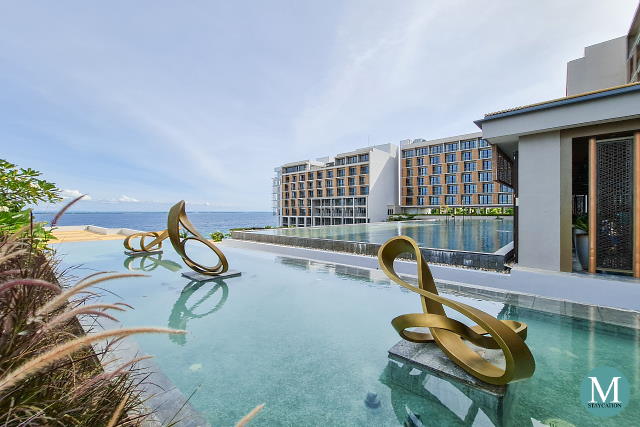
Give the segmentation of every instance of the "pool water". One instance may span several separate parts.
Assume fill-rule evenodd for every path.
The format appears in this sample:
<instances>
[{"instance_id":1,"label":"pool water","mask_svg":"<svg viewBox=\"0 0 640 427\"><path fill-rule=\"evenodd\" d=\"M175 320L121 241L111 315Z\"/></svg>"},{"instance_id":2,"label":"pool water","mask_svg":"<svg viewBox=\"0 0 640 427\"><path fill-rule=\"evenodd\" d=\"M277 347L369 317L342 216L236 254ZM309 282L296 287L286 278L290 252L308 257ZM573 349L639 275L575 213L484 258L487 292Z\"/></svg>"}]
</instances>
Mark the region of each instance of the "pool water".
<instances>
[{"instance_id":1,"label":"pool water","mask_svg":"<svg viewBox=\"0 0 640 427\"><path fill-rule=\"evenodd\" d=\"M299 237L375 243L382 244L392 237L402 235L410 237L417 241L420 247L490 253L494 252L509 243L513 240L513 220L509 216L501 219L489 218L472 218L463 219L459 216L455 219L450 218L409 221L329 226L272 229L259 231L259 233Z\"/></svg>"},{"instance_id":2,"label":"pool water","mask_svg":"<svg viewBox=\"0 0 640 427\"><path fill-rule=\"evenodd\" d=\"M136 338L144 352L154 355L160 368L186 396L197 390L190 402L213 425L232 425L260 402L267 404L250 425L261 426L325 425L374 426L423 425L492 425L488 416L463 394L452 401L433 395L419 396L388 380L390 366L386 351L400 339L389 323L396 315L420 311L419 297L376 275L369 279L354 269L278 256L264 252L223 247L233 269L241 270L243 276L218 282L190 283L172 263L184 264L171 248L166 246L162 261L172 261L147 272L151 277L119 280L107 283L105 287L136 308L119 316L125 326L161 326L187 329L187 336L146 335ZM537 368L534 377L511 386L505 426L537 426L536 422L567 422L559 425L633 425L640 417L638 401L640 378L640 335L637 330L574 319L490 301L477 300L460 296L449 297L475 306L499 318L519 320L529 324L528 343L536 359ZM619 416L597 419L579 405L580 382L593 367L610 366L619 369L630 381L632 400ZM121 241L61 243L57 251L65 255L64 265L82 265L74 274L83 275L98 270L125 271ZM370 408L364 402L368 393L376 393L381 406ZM450 317L467 322L459 313L448 311ZM203 258L207 255L202 248L193 248ZM117 297L106 295L110 302Z\"/></svg>"}]
</instances>

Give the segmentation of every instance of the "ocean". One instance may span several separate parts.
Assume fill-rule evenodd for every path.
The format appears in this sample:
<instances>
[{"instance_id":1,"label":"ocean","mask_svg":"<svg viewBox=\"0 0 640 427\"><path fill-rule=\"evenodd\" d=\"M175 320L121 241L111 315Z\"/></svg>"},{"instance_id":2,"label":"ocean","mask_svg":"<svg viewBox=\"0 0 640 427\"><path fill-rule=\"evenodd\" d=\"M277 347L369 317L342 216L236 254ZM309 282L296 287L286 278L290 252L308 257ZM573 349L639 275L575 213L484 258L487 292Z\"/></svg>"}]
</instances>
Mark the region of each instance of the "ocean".
<instances>
[{"instance_id":1,"label":"ocean","mask_svg":"<svg viewBox=\"0 0 640 427\"><path fill-rule=\"evenodd\" d=\"M66 212L58 222L59 226L72 225L92 225L110 228L128 228L145 231L154 231L166 229L167 213L163 212ZM188 217L201 234L206 235L212 232L219 231L226 233L232 228L273 226L277 225L277 218L270 212L188 212ZM34 212L35 221L51 222L56 213L49 212Z\"/></svg>"}]
</instances>

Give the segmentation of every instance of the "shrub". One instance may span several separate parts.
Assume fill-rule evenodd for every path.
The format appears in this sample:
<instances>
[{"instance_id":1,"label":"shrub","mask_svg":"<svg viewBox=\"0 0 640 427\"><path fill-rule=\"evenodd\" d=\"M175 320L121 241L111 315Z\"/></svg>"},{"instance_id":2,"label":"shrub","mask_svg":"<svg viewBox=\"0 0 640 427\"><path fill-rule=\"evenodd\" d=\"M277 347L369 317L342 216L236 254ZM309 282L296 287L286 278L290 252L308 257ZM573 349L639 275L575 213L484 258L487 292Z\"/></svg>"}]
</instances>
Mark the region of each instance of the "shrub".
<instances>
[{"instance_id":1,"label":"shrub","mask_svg":"<svg viewBox=\"0 0 640 427\"><path fill-rule=\"evenodd\" d=\"M222 232L218 231L210 233L210 237L214 242L218 242L222 241L225 236Z\"/></svg>"}]
</instances>

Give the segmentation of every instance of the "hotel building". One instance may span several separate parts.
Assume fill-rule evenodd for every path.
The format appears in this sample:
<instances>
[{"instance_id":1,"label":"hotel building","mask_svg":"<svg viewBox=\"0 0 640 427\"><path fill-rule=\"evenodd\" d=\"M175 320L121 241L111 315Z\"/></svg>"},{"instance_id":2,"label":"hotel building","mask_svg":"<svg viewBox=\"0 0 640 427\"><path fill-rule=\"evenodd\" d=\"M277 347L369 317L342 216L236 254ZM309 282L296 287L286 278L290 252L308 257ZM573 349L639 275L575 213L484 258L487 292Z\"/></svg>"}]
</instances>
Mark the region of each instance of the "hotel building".
<instances>
[{"instance_id":1,"label":"hotel building","mask_svg":"<svg viewBox=\"0 0 640 427\"><path fill-rule=\"evenodd\" d=\"M364 148L330 157L289 163L276 168L273 189L274 214L279 217L279 226L308 226L354 224L381 221L387 218L387 206L397 200L397 157L398 147L392 143Z\"/></svg>"},{"instance_id":2,"label":"hotel building","mask_svg":"<svg viewBox=\"0 0 640 427\"><path fill-rule=\"evenodd\" d=\"M399 168L399 197L398 204L402 213L429 214L433 208L450 207L474 208L479 207L509 207L513 205L512 188L497 181L493 170L499 154L498 149L483 139L481 132L428 141L420 139L402 141L400 145Z\"/></svg>"}]
</instances>

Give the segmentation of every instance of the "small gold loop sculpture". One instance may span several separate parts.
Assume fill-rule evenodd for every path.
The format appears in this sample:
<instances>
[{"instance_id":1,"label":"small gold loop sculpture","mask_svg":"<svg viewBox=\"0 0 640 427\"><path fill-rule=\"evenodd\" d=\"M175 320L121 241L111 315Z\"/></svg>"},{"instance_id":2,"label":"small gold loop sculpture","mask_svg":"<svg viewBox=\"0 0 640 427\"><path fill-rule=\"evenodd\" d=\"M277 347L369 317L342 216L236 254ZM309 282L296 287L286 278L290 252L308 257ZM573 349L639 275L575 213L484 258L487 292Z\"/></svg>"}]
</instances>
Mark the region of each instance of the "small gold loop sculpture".
<instances>
[{"instance_id":1,"label":"small gold loop sculpture","mask_svg":"<svg viewBox=\"0 0 640 427\"><path fill-rule=\"evenodd\" d=\"M142 232L132 234L126 237L124 241L124 247L128 250L132 252L146 252L155 251L161 249L162 245L162 241L168 238L168 233L166 229L162 231ZM139 238L139 248L132 245L132 240L136 239ZM146 245L145 240L148 236L154 239Z\"/></svg>"},{"instance_id":2,"label":"small gold loop sculpture","mask_svg":"<svg viewBox=\"0 0 640 427\"><path fill-rule=\"evenodd\" d=\"M535 362L533 356L525 342L527 331L527 325L521 322L498 319L469 305L442 297L438 293L431 272L416 242L412 239L405 236L398 236L387 241L378 251L378 260L383 271L392 280L404 288L420 294L423 313L407 314L394 318L391 323L401 337L409 341L420 343L434 341L443 352L456 364L475 377L490 384L501 385L514 381L531 377L535 370ZM393 261L402 253L411 253L416 256L419 287L415 287L401 279L394 270ZM505 368L503 369L489 362L468 346L465 340L479 347L490 349L501 349L505 359ZM450 307L478 324L470 327L456 320L447 317L443 305ZM408 330L417 327L429 328L431 334Z\"/></svg>"},{"instance_id":3,"label":"small gold loop sculpture","mask_svg":"<svg viewBox=\"0 0 640 427\"><path fill-rule=\"evenodd\" d=\"M205 275L214 276L219 275L228 271L228 262L224 254L211 242L198 233L198 232L188 218L185 212L185 201L180 201L171 208L169 212L167 230L170 240L175 250L182 258L189 268L197 272ZM190 258L186 253L185 244L190 240L195 240L209 247L218 256L218 263L212 267L201 265ZM181 238L180 233L180 226L193 236Z\"/></svg>"}]
</instances>

